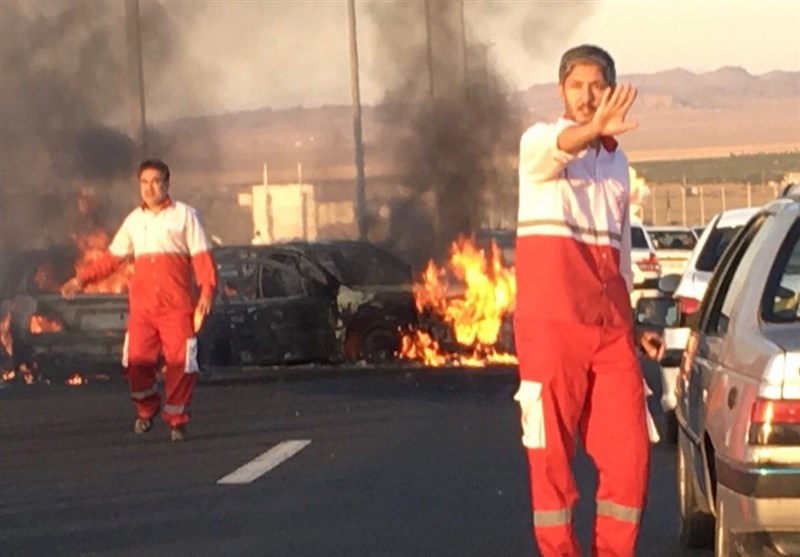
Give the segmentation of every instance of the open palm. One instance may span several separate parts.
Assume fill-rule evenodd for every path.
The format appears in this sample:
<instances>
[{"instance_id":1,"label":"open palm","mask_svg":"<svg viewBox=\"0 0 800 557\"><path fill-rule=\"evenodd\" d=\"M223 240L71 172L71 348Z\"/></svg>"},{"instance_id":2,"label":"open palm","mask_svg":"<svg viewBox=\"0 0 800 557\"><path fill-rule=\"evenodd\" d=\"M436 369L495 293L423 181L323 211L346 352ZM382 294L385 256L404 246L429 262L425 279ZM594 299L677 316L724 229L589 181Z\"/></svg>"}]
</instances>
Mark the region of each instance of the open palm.
<instances>
[{"instance_id":1,"label":"open palm","mask_svg":"<svg viewBox=\"0 0 800 557\"><path fill-rule=\"evenodd\" d=\"M600 135L611 136L623 133L638 127L638 122L634 120L626 120L627 114L637 96L637 90L630 85L624 84L613 88L607 88L604 92L599 105L593 118L593 122Z\"/></svg>"}]
</instances>

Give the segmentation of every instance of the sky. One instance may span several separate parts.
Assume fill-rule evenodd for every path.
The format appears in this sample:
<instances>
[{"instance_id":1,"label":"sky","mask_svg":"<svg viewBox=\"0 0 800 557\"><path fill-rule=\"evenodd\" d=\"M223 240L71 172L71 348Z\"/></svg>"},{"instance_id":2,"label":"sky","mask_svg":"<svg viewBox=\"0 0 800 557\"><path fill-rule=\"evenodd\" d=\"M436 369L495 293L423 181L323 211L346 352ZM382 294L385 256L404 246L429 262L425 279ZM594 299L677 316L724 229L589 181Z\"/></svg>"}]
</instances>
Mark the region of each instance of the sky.
<instances>
[{"instance_id":1,"label":"sky","mask_svg":"<svg viewBox=\"0 0 800 557\"><path fill-rule=\"evenodd\" d=\"M800 67L800 2L792 0L755 0L542 1L466 0L464 10L469 40L489 43L492 61L512 89L523 89L535 84L554 82L560 53L574 44L591 43L603 46L616 58L618 73L649 73L680 67L696 72L711 71L723 66L740 66L756 76L773 70L798 71ZM222 2L201 2L188 22L175 18L178 25L183 25L191 56L198 61L197 68L214 76L206 80L215 98L197 109L213 112L264 107L350 103L346 1L236 1ZM361 69L362 101L370 105L379 102L386 88L386 75L392 66L384 41L387 31L387 19L378 20L374 12L386 8L386 2L356 2ZM406 2L406 13L418 9L420 29L424 29L424 5L418 1L413 8Z\"/></svg>"}]
</instances>

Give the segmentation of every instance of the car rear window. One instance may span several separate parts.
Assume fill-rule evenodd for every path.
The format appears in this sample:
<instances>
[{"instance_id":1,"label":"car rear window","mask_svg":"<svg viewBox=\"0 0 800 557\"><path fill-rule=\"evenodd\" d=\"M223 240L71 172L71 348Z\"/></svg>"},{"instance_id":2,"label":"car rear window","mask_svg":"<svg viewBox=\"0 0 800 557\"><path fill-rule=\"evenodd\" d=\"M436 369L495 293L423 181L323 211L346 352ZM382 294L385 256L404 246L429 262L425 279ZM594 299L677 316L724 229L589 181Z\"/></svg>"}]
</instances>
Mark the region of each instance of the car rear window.
<instances>
[{"instance_id":1,"label":"car rear window","mask_svg":"<svg viewBox=\"0 0 800 557\"><path fill-rule=\"evenodd\" d=\"M793 228L782 247L776 263L776 267L772 273L778 280L770 280L770 284L765 293L765 308L764 317L767 321L780 322L800 322L800 220Z\"/></svg>"},{"instance_id":2,"label":"car rear window","mask_svg":"<svg viewBox=\"0 0 800 557\"><path fill-rule=\"evenodd\" d=\"M638 227L631 227L632 248L637 249L642 249L649 250L650 248L648 243L643 229Z\"/></svg>"},{"instance_id":3,"label":"car rear window","mask_svg":"<svg viewBox=\"0 0 800 557\"><path fill-rule=\"evenodd\" d=\"M725 250L737 233L741 230L742 226L737 227L717 228L712 230L699 255L696 266L697 270L708 272L712 272L716 267L721 257Z\"/></svg>"},{"instance_id":4,"label":"car rear window","mask_svg":"<svg viewBox=\"0 0 800 557\"><path fill-rule=\"evenodd\" d=\"M696 239L690 230L683 231L679 230L673 231L667 231L649 230L650 237L657 249L692 250L696 244Z\"/></svg>"}]
</instances>

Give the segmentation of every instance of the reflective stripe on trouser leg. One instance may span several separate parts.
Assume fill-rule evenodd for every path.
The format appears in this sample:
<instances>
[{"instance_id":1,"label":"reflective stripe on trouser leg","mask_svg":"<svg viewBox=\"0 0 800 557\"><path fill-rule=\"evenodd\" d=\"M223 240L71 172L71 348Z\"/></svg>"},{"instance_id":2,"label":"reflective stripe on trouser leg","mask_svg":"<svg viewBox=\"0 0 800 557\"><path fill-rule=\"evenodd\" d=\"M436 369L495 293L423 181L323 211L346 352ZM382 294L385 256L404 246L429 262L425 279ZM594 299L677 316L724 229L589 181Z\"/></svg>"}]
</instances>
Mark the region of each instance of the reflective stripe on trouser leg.
<instances>
[{"instance_id":1,"label":"reflective stripe on trouser leg","mask_svg":"<svg viewBox=\"0 0 800 557\"><path fill-rule=\"evenodd\" d=\"M194 333L191 313L181 312L172 312L162 316L159 322L159 330L163 345L163 349L166 365L165 388L165 404L162 414L163 418L173 426L182 425L189 421L192 397L197 375L197 340Z\"/></svg>"},{"instance_id":2,"label":"reflective stripe on trouser leg","mask_svg":"<svg viewBox=\"0 0 800 557\"><path fill-rule=\"evenodd\" d=\"M129 384L130 395L137 408L137 415L141 418L150 418L158 413L160 405L160 397L156 388L156 362L161 346L157 329L152 322L152 318L144 313L135 311L129 315L128 324L128 329L123 349L123 362L126 366L126 373Z\"/></svg>"},{"instance_id":3,"label":"reflective stripe on trouser leg","mask_svg":"<svg viewBox=\"0 0 800 557\"><path fill-rule=\"evenodd\" d=\"M541 527L558 526L571 525L572 521L572 509L569 508L547 511L533 511L533 522L535 527Z\"/></svg>"},{"instance_id":4,"label":"reflective stripe on trouser leg","mask_svg":"<svg viewBox=\"0 0 800 557\"><path fill-rule=\"evenodd\" d=\"M577 501L578 496L571 465L575 450L576 434L588 383L588 363L599 341L598 329L572 323L518 320L515 324L517 354L520 362L521 387L516 397L520 404L523 423L523 443L527 448L533 511L533 531L542 557L578 557L581 553L573 528L572 509ZM542 388L522 388L526 382L537 384ZM541 412L541 424L532 418Z\"/></svg>"},{"instance_id":5,"label":"reflective stripe on trouser leg","mask_svg":"<svg viewBox=\"0 0 800 557\"><path fill-rule=\"evenodd\" d=\"M611 517L623 522L638 524L641 516L641 508L625 506L606 500L599 500L597 503L597 515Z\"/></svg>"},{"instance_id":6,"label":"reflective stripe on trouser leg","mask_svg":"<svg viewBox=\"0 0 800 557\"><path fill-rule=\"evenodd\" d=\"M641 370L634 351L632 330L626 328L606 329L603 335L603 342L593 358L586 409L581 424L582 435L587 452L598 469L597 508L592 553L599 557L634 557L639 528L639 519L645 503L648 477L650 444L643 401L644 393Z\"/></svg>"}]
</instances>

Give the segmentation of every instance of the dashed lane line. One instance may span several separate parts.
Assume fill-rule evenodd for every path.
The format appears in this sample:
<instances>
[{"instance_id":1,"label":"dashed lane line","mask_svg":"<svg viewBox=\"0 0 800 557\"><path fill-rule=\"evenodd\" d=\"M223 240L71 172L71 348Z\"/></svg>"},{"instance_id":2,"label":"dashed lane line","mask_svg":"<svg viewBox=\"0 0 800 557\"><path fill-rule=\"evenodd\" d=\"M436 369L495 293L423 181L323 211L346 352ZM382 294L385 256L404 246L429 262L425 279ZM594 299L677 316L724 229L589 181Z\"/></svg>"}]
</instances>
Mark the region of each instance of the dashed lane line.
<instances>
[{"instance_id":1,"label":"dashed lane line","mask_svg":"<svg viewBox=\"0 0 800 557\"><path fill-rule=\"evenodd\" d=\"M311 440L305 440L290 440L284 441L275 446L251 461L245 464L233 472L218 480L217 484L231 485L251 483L293 456L309 445Z\"/></svg>"}]
</instances>

